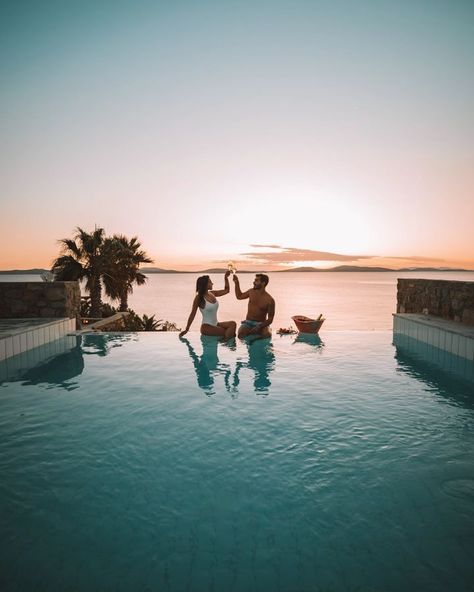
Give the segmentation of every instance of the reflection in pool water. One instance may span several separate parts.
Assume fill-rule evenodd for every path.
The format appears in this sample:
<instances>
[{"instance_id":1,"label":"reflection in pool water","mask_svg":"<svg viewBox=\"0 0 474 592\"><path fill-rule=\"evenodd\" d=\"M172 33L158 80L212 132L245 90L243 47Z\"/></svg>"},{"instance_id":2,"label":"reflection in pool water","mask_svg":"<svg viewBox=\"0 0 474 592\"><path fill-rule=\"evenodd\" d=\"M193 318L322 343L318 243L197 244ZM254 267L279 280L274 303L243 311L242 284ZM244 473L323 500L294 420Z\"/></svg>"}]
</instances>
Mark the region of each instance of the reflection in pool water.
<instances>
[{"instance_id":1,"label":"reflection in pool water","mask_svg":"<svg viewBox=\"0 0 474 592\"><path fill-rule=\"evenodd\" d=\"M474 413L472 381L437 368L392 343L392 333L325 332L324 341L290 336L228 346L192 333L183 344L175 334L130 336L128 341L101 335L64 343L71 351L58 351L55 360L31 354L32 366L20 365L24 374L0 381L0 513L3 543L0 558L0 589L12 591L35 590L169 590L230 590L234 592L289 590L460 592L472 589L474 474L472 461ZM75 387L72 397L64 389Z\"/></svg>"},{"instance_id":2,"label":"reflection in pool water","mask_svg":"<svg viewBox=\"0 0 474 592\"><path fill-rule=\"evenodd\" d=\"M395 358L398 364L397 370L410 376L420 381L433 391L454 403L474 407L474 363L469 359L460 357L417 340L401 334L394 334L393 342L396 348Z\"/></svg>"},{"instance_id":3,"label":"reflection in pool water","mask_svg":"<svg viewBox=\"0 0 474 592\"><path fill-rule=\"evenodd\" d=\"M270 339L247 340L243 341L247 351L247 356L243 359L237 360L233 381L234 386L237 388L240 382L240 375L243 369L250 369L253 373L253 386L256 394L261 395L268 395L271 384L270 378L270 374L275 368L275 355L273 349L273 345Z\"/></svg>"},{"instance_id":4,"label":"reflection in pool water","mask_svg":"<svg viewBox=\"0 0 474 592\"><path fill-rule=\"evenodd\" d=\"M57 386L69 391L76 390L78 383L74 379L83 373L85 365L83 356L94 356L105 357L113 348L120 347L125 343L139 339L135 334L100 334L96 334L76 336L67 336L37 348L32 349L0 362L0 381L20 381L27 385L43 385L47 387L53 387Z\"/></svg>"},{"instance_id":5,"label":"reflection in pool water","mask_svg":"<svg viewBox=\"0 0 474 592\"><path fill-rule=\"evenodd\" d=\"M137 341L139 336L135 333L123 333L119 334L115 333L103 334L84 334L81 338L82 349L85 355L97 355L102 357L108 355L112 348L120 347L124 344L130 341Z\"/></svg>"},{"instance_id":6,"label":"reflection in pool water","mask_svg":"<svg viewBox=\"0 0 474 592\"><path fill-rule=\"evenodd\" d=\"M27 370L21 374L21 379L25 385L33 385L46 384L51 387L55 386L59 386L69 391L77 389L77 383L71 380L82 374L84 367L83 351L81 347L81 338L75 338L76 344L68 351L51 358L44 362Z\"/></svg>"},{"instance_id":7,"label":"reflection in pool water","mask_svg":"<svg viewBox=\"0 0 474 592\"><path fill-rule=\"evenodd\" d=\"M180 339L187 347L189 355L193 363L198 384L207 395L214 395L216 391L214 387L215 377L222 376L227 391L231 392L230 378L231 370L228 364L219 363L218 353L219 337L201 336L202 353L198 355L188 339L184 337Z\"/></svg>"},{"instance_id":8,"label":"reflection in pool water","mask_svg":"<svg viewBox=\"0 0 474 592\"><path fill-rule=\"evenodd\" d=\"M198 354L187 338L180 339L186 345L195 370L198 384L208 396L216 394L215 379L221 375L226 390L234 396L238 395L241 371L247 368L253 372L253 383L256 394L268 394L268 390L271 383L269 376L275 365L275 357L271 341L267 339L245 340L239 342L239 350L244 346L246 350L246 355L236 355L235 365L233 367L228 363L219 362L218 348L226 348L236 352L236 342L224 343L216 337L201 336L200 340L203 353Z\"/></svg>"},{"instance_id":9,"label":"reflection in pool water","mask_svg":"<svg viewBox=\"0 0 474 592\"><path fill-rule=\"evenodd\" d=\"M295 338L293 343L305 343L314 346L315 349L319 349L324 347L324 344L319 335L315 334L309 334L299 333Z\"/></svg>"}]
</instances>

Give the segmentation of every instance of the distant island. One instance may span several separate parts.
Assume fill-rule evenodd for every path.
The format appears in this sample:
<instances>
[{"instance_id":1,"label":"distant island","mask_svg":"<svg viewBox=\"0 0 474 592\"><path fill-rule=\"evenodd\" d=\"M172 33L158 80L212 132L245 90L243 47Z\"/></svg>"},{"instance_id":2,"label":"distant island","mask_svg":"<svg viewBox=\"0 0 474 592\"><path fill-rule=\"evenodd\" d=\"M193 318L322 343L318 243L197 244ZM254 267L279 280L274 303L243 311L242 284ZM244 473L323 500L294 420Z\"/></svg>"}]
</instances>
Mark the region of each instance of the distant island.
<instances>
[{"instance_id":1,"label":"distant island","mask_svg":"<svg viewBox=\"0 0 474 592\"><path fill-rule=\"evenodd\" d=\"M156 267L144 267L140 268L140 271L144 273L192 273L186 271L184 272L173 270L164 269Z\"/></svg>"},{"instance_id":2,"label":"distant island","mask_svg":"<svg viewBox=\"0 0 474 592\"><path fill-rule=\"evenodd\" d=\"M282 270L278 271L285 272L437 272L441 271L452 272L457 272L474 271L460 268L434 267L423 267L401 268L397 269L381 267L367 266L358 266L343 265L334 267L322 269L313 267L300 267Z\"/></svg>"},{"instance_id":3,"label":"distant island","mask_svg":"<svg viewBox=\"0 0 474 592\"><path fill-rule=\"evenodd\" d=\"M51 271L47 269L33 268L35 269L15 270L4 270L0 271L0 274L5 275L14 275L40 275L48 272Z\"/></svg>"},{"instance_id":4,"label":"distant island","mask_svg":"<svg viewBox=\"0 0 474 592\"><path fill-rule=\"evenodd\" d=\"M343 265L334 267L322 269L308 266L279 270L286 273L289 272L357 272L361 271L363 272L370 271L379 272L398 271L402 271L388 268L380 267L368 267L356 266Z\"/></svg>"},{"instance_id":5,"label":"distant island","mask_svg":"<svg viewBox=\"0 0 474 592\"><path fill-rule=\"evenodd\" d=\"M442 267L443 268L431 267L419 267L395 269L382 267L358 266L342 265L330 268L318 268L309 266L305 266L287 269L275 270L269 273L316 272L437 272L441 271L452 272L465 272L474 271L466 269ZM144 273L189 273L212 274L222 274L226 272L228 268L213 268L196 271L183 271L169 270L153 267L145 267L140 270ZM244 273L255 274L257 271L243 270L236 270L239 274Z\"/></svg>"},{"instance_id":6,"label":"distant island","mask_svg":"<svg viewBox=\"0 0 474 592\"><path fill-rule=\"evenodd\" d=\"M318 272L322 273L333 272L474 272L473 270L459 268L439 267L416 267L396 269L381 267L340 265L335 267L322 269L309 266L304 266L287 269L276 270L269 273L287 273ZM196 271L181 271L170 269L166 269L155 267L141 267L140 272L147 274L224 274L228 268L213 268ZM37 268L32 269L0 270L0 275L41 275L51 271L47 269ZM255 271L245 270L238 270L238 274L255 274Z\"/></svg>"}]
</instances>

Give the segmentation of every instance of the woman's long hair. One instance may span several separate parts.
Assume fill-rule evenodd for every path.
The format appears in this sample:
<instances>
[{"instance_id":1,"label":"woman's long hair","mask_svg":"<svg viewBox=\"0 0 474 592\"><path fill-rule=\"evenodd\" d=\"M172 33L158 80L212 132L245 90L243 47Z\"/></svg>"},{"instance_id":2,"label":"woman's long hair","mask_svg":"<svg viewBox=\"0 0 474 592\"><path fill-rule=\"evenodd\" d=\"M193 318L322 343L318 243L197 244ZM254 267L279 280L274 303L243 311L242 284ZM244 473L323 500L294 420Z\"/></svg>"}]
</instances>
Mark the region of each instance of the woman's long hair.
<instances>
[{"instance_id":1,"label":"woman's long hair","mask_svg":"<svg viewBox=\"0 0 474 592\"><path fill-rule=\"evenodd\" d=\"M205 308L205 300L204 295L207 291L208 287L209 277L208 275L204 275L199 277L196 282L196 291L199 297L198 303L200 308Z\"/></svg>"}]
</instances>

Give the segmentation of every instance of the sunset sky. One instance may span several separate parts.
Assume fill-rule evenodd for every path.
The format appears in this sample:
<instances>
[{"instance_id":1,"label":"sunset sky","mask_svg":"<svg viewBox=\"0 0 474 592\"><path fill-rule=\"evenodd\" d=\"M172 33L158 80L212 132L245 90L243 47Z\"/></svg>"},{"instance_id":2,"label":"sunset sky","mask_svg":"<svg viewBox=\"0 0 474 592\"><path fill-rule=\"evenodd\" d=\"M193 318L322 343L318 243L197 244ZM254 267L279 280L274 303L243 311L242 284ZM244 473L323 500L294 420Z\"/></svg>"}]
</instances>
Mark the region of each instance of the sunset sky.
<instances>
[{"instance_id":1,"label":"sunset sky","mask_svg":"<svg viewBox=\"0 0 474 592\"><path fill-rule=\"evenodd\" d=\"M461 266L474 269L474 6L472 1L299 0L237 1L27 1L0 3L0 269L47 267L58 253L57 239L71 236L77 226L138 237L158 268L201 269L234 260L240 268L257 269L309 265Z\"/></svg>"}]
</instances>

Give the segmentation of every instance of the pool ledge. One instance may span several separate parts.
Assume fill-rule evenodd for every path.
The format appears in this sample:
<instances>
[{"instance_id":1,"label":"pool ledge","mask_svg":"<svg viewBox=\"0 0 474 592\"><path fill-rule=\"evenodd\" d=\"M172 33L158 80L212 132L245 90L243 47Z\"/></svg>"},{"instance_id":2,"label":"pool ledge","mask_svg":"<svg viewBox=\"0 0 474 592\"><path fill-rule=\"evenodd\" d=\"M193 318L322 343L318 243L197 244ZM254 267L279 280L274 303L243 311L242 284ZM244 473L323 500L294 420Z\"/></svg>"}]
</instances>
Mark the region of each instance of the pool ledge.
<instances>
[{"instance_id":1,"label":"pool ledge","mask_svg":"<svg viewBox=\"0 0 474 592\"><path fill-rule=\"evenodd\" d=\"M443 319L427 315L408 313L397 313L393 315L393 329L394 335L404 335L416 340L452 354L469 360L474 363L474 327Z\"/></svg>"},{"instance_id":2,"label":"pool ledge","mask_svg":"<svg viewBox=\"0 0 474 592\"><path fill-rule=\"evenodd\" d=\"M75 319L63 318L45 318L41 319L35 318L29 318L25 319L0 319L0 361L25 352L59 339L75 328L76 323Z\"/></svg>"}]
</instances>

